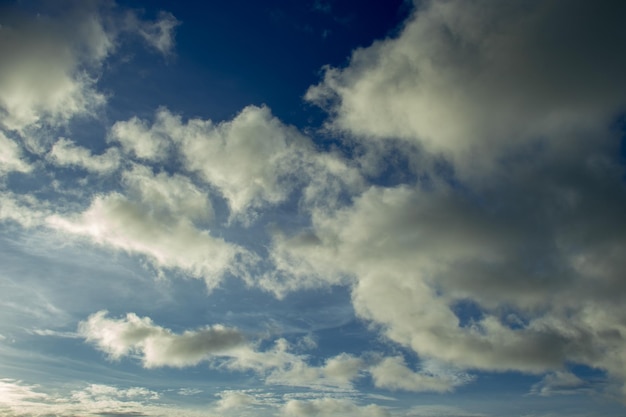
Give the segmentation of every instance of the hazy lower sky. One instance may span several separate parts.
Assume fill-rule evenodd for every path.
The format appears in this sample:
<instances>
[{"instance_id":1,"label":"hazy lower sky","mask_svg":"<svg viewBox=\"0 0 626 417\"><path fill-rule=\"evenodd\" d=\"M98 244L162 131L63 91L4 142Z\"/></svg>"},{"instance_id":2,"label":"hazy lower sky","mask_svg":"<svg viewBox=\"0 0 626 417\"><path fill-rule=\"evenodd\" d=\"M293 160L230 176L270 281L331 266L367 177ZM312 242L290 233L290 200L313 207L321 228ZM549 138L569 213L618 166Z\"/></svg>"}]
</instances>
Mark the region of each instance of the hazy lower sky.
<instances>
[{"instance_id":1,"label":"hazy lower sky","mask_svg":"<svg viewBox=\"0 0 626 417\"><path fill-rule=\"evenodd\" d=\"M218 2L17 0L0 2L0 416L413 417L617 417L626 415L626 24L626 1L535 0L301 0Z\"/></svg>"}]
</instances>

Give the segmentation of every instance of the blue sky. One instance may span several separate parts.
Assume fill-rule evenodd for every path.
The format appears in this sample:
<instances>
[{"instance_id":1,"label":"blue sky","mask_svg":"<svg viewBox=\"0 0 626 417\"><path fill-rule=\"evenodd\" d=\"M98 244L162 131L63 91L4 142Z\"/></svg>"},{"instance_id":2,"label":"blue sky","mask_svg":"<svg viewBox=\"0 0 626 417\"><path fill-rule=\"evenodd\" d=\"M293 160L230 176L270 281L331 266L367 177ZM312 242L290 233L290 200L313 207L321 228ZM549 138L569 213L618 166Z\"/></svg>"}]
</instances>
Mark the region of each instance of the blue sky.
<instances>
[{"instance_id":1,"label":"blue sky","mask_svg":"<svg viewBox=\"0 0 626 417\"><path fill-rule=\"evenodd\" d=\"M300 1L187 3L95 0L91 1L4 1L0 10L0 416L245 416L494 417L621 416L625 414L626 263L626 197L623 151L626 86L626 7L620 2L563 1Z\"/></svg>"}]
</instances>

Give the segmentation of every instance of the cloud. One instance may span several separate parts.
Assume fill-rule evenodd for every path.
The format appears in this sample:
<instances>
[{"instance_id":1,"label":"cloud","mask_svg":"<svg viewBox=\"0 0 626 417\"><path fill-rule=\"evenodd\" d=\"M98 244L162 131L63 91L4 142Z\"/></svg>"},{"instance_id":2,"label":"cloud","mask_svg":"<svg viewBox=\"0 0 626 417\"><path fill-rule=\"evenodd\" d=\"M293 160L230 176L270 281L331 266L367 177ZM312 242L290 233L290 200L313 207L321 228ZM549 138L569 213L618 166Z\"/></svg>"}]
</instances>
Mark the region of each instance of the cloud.
<instances>
[{"instance_id":1,"label":"cloud","mask_svg":"<svg viewBox=\"0 0 626 417\"><path fill-rule=\"evenodd\" d=\"M194 366L214 355L225 353L244 344L246 340L238 330L220 325L209 326L193 331L187 331L181 334L176 334L169 330L156 325L147 317L141 318L133 313L127 314L125 318L119 319L108 318L106 311L100 311L79 324L78 331L87 341L96 345L98 349L106 353L113 359L118 359L131 354L137 354L141 356L143 364L146 368L152 368L165 366L176 367Z\"/></svg>"},{"instance_id":2,"label":"cloud","mask_svg":"<svg viewBox=\"0 0 626 417\"><path fill-rule=\"evenodd\" d=\"M183 409L166 404L162 401L160 393L143 387L121 387L99 384L88 384L65 393L59 393L57 389L47 393L39 385L31 385L14 379L1 379L0 385L0 415L36 416L51 415L66 417L81 415L119 416L145 416L152 415L211 416L205 411L201 413Z\"/></svg>"},{"instance_id":3,"label":"cloud","mask_svg":"<svg viewBox=\"0 0 626 417\"><path fill-rule=\"evenodd\" d=\"M257 404L257 401L255 397L244 392L236 391L225 391L219 394L220 399L217 403L217 409L222 411L243 408L252 405Z\"/></svg>"},{"instance_id":4,"label":"cloud","mask_svg":"<svg viewBox=\"0 0 626 417\"><path fill-rule=\"evenodd\" d=\"M22 150L18 144L5 136L1 131L0 133L0 173L6 173L14 171L25 173L30 172L32 168L23 158Z\"/></svg>"},{"instance_id":5,"label":"cloud","mask_svg":"<svg viewBox=\"0 0 626 417\"><path fill-rule=\"evenodd\" d=\"M210 220L213 215L213 209L206 190L199 189L188 177L178 174L168 175L164 171L155 175L150 168L140 165L135 165L129 170L124 172L122 176L123 182L134 197L147 207L162 215L174 218L185 218L195 221L203 221Z\"/></svg>"},{"instance_id":6,"label":"cloud","mask_svg":"<svg viewBox=\"0 0 626 417\"><path fill-rule=\"evenodd\" d=\"M50 209L48 204L40 201L32 195L22 195L7 191L0 191L0 220L5 221L9 220L15 222L23 227L27 228L40 226L45 224L45 218L50 215Z\"/></svg>"},{"instance_id":7,"label":"cloud","mask_svg":"<svg viewBox=\"0 0 626 417\"><path fill-rule=\"evenodd\" d=\"M106 96L97 89L97 82L103 62L114 53L122 38L131 34L137 34L146 40L148 44L165 54L169 54L173 46L173 30L179 22L170 14L163 12L155 22L144 21L130 11L120 9L111 1L68 2L56 7L42 1L33 5L38 12L36 18L18 5L5 8L5 13L0 40L0 53L4 58L0 64L0 127L25 134L27 129L37 129L45 125L54 127L66 124L73 117L79 115L92 115L106 103ZM41 145L31 139L31 146L37 147Z\"/></svg>"},{"instance_id":8,"label":"cloud","mask_svg":"<svg viewBox=\"0 0 626 417\"><path fill-rule=\"evenodd\" d=\"M215 125L209 121L191 120L185 125L181 124L180 118L171 115L167 118L171 131L177 133L173 138L179 145L188 170L200 173L202 178L219 189L227 200L231 210L235 215L243 213L246 209L258 207L268 204L276 204L286 200L298 180L292 173L301 171L307 149L311 144L296 129L283 124L271 114L268 108L249 106L232 120Z\"/></svg>"},{"instance_id":9,"label":"cloud","mask_svg":"<svg viewBox=\"0 0 626 417\"><path fill-rule=\"evenodd\" d=\"M104 27L95 1L80 7L70 8L64 17L43 15L38 19L32 19L21 14L20 10L12 10L13 19L3 24L0 50L4 58L0 64L0 107L2 111L0 122L4 128L22 131L26 127L44 122L55 125L67 122L73 115L90 113L105 102L104 96L95 90L94 80L82 67L98 66L114 47L113 37Z\"/></svg>"},{"instance_id":10,"label":"cloud","mask_svg":"<svg viewBox=\"0 0 626 417\"><path fill-rule=\"evenodd\" d=\"M625 266L626 228L622 214L626 206L618 133L610 126L626 104L625 88L614 89L613 78L623 84L626 61L618 52L626 46L626 34L616 15L623 15L623 6L597 7L587 2L449 2L422 2L398 36L355 51L347 68L326 70L325 79L306 94L308 99L327 107L331 113L330 130L349 134L354 142L365 144L385 142L406 152L415 178L400 186L373 186L354 196L350 204L330 210L312 209L312 227L297 234L275 233L270 257L280 275L267 274L261 284L278 294L323 285L349 284L352 288L352 302L358 316L375 323L388 338L415 351L423 361L433 359L456 368L536 373L557 372L569 363L580 363L605 370L623 381L621 346L626 334L618 295L625 289L619 277ZM412 372L391 357L373 371L381 384L406 389L423 385L445 390L446 385ZM405 374L401 382L386 382L385 374Z\"/></svg>"},{"instance_id":11,"label":"cloud","mask_svg":"<svg viewBox=\"0 0 626 417\"><path fill-rule=\"evenodd\" d=\"M392 390L402 390L418 392L428 391L441 392L441 393L450 391L457 386L466 383L471 378L463 377L460 378L456 375L442 375L424 371L416 372L407 367L402 356L384 358L379 364L372 367L370 371L372 375L375 386Z\"/></svg>"},{"instance_id":12,"label":"cloud","mask_svg":"<svg viewBox=\"0 0 626 417\"><path fill-rule=\"evenodd\" d=\"M60 138L52 147L47 156L50 161L59 166L79 167L91 172L106 174L110 173L118 168L120 164L120 155L117 148L108 148L102 155L93 155L89 149L77 145L71 140L64 138Z\"/></svg>"},{"instance_id":13,"label":"cloud","mask_svg":"<svg viewBox=\"0 0 626 417\"><path fill-rule=\"evenodd\" d=\"M387 417L392 415L389 412L380 406L374 405L359 406L348 400L328 398L318 399L305 401L301 400L291 400L287 402L283 408L282 412L284 416L292 417L327 416L340 416L345 417L356 416L379 417Z\"/></svg>"},{"instance_id":14,"label":"cloud","mask_svg":"<svg viewBox=\"0 0 626 417\"><path fill-rule=\"evenodd\" d=\"M582 391L589 390L588 384L573 373L566 371L556 371L556 372L545 375L541 381L531 387L531 394L543 396L562 395L567 395L578 394Z\"/></svg>"},{"instance_id":15,"label":"cloud","mask_svg":"<svg viewBox=\"0 0 626 417\"><path fill-rule=\"evenodd\" d=\"M129 357L139 358L145 368L172 367L186 367L195 366L204 361L219 359L213 362L212 366L233 371L252 371L261 376L266 384L299 387L306 387L323 391L352 391L352 381L362 373L367 371L367 365L363 359L344 353L328 358L322 366L312 366L307 363L307 357L292 353L290 344L283 338L276 339L270 348L259 349L259 342L249 341L239 330L218 325L210 326L177 334L153 323L149 317L140 317L133 313L128 313L125 317L117 319L108 317L107 311L100 311L90 316L78 325L78 335L114 360ZM245 405L250 398L235 394L226 394L218 404L218 408L231 408L237 405Z\"/></svg>"},{"instance_id":16,"label":"cloud","mask_svg":"<svg viewBox=\"0 0 626 417\"><path fill-rule=\"evenodd\" d=\"M140 21L136 19L131 19L132 23L136 26L137 33L151 46L166 56L172 53L175 43L174 34L175 36L174 30L180 23L171 13L165 12L160 12L157 20L153 22Z\"/></svg>"},{"instance_id":17,"label":"cloud","mask_svg":"<svg viewBox=\"0 0 626 417\"><path fill-rule=\"evenodd\" d=\"M110 141L119 142L128 154L147 161L161 161L177 152L184 162L184 168L190 173L198 175L204 182L217 189L226 200L231 212L231 218L248 223L255 217L255 213L270 206L275 206L285 202L298 187L304 187L302 197L308 207L320 204L332 206L342 192L360 188L362 180L357 170L336 154L318 152L310 139L291 126L287 126L271 114L267 107L248 106L231 120L215 124L211 120L191 119L184 122L181 117L164 108L159 109L152 124L134 117L127 121L118 122L112 127L109 137Z\"/></svg>"},{"instance_id":18,"label":"cloud","mask_svg":"<svg viewBox=\"0 0 626 417\"><path fill-rule=\"evenodd\" d=\"M365 370L365 362L360 358L344 353L328 358L322 366L316 367L308 365L302 358L297 357L285 363L285 365L274 371L267 377L266 383L293 386L301 386L314 388L323 390L325 389L336 388L348 390L352 389L352 381L358 377L361 372Z\"/></svg>"},{"instance_id":19,"label":"cloud","mask_svg":"<svg viewBox=\"0 0 626 417\"><path fill-rule=\"evenodd\" d=\"M582 0L538 2L516 1L501 3L486 0L441 2L437 1L415 2L417 8L397 37L374 42L371 46L354 51L347 68L327 68L322 82L307 91L306 99L328 108L332 116L329 127L334 130L346 132L362 140L377 141L396 138L417 144L430 153L441 154L453 161L457 170L467 175L482 171L488 172L498 156L531 145L549 135L551 143L561 145L565 152L571 141L562 129L573 130L603 128L615 117L626 102L625 59L620 53L626 45L626 33L618 17L624 14L624 4L598 5Z\"/></svg>"},{"instance_id":20,"label":"cloud","mask_svg":"<svg viewBox=\"0 0 626 417\"><path fill-rule=\"evenodd\" d=\"M168 133L164 125L169 114L164 108L157 112L157 120L154 126L148 127L147 122L134 117L126 121L118 121L112 127L109 134L109 141L119 142L127 153L140 159L144 159L150 161L160 161L166 159L170 143Z\"/></svg>"},{"instance_id":21,"label":"cloud","mask_svg":"<svg viewBox=\"0 0 626 417\"><path fill-rule=\"evenodd\" d=\"M144 255L158 268L177 269L206 282L208 289L214 289L227 271L239 275L245 275L244 264L255 260L244 249L213 236L201 226L196 226L196 221L205 222L212 217L212 207L204 191L199 189L187 178L181 175L153 174L149 168L136 165L121 175L130 197L116 192L104 195L96 195L87 209L80 214L68 215L53 214L47 218L46 224L53 229L73 235L87 237L96 243L132 253ZM239 260L238 266L233 263L235 259Z\"/></svg>"}]
</instances>

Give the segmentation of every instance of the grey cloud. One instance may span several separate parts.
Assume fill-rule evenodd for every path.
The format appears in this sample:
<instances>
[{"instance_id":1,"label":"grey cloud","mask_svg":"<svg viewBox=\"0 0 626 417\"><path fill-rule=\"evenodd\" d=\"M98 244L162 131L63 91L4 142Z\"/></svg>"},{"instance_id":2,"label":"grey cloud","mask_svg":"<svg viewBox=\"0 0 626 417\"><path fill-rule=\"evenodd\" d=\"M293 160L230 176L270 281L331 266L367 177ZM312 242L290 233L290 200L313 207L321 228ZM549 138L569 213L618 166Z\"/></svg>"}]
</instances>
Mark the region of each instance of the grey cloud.
<instances>
[{"instance_id":1,"label":"grey cloud","mask_svg":"<svg viewBox=\"0 0 626 417\"><path fill-rule=\"evenodd\" d=\"M211 120L193 119L183 122L181 117L164 108L159 109L152 124L136 118L116 123L111 130L108 140L121 143L124 150L132 156L149 161L161 161L168 156L168 150L178 152L184 162L184 167L189 173L197 175L205 182L219 190L228 203L231 213L231 220L236 219L248 224L259 210L285 202L298 187L304 187L302 199L309 206L321 204L331 206L342 191L358 189L363 185L359 172L335 154L317 152L311 140L305 136L294 127L286 125L272 115L267 107L248 106L232 119L215 124Z\"/></svg>"},{"instance_id":2,"label":"grey cloud","mask_svg":"<svg viewBox=\"0 0 626 417\"><path fill-rule=\"evenodd\" d=\"M332 115L330 127L353 134L360 139L398 138L419 144L429 152L446 155L465 174L490 168L498 154L515 151L549 135L552 145L561 145L566 152L570 142L563 129L579 130L603 127L615 117L626 101L625 59L621 52L626 45L626 33L621 22L626 12L624 5L618 2L597 3L585 1L520 1L500 2L478 0L474 1L422 2L397 38L383 40L355 51L347 69L328 68L322 82L308 91L307 99L329 107Z\"/></svg>"},{"instance_id":3,"label":"grey cloud","mask_svg":"<svg viewBox=\"0 0 626 417\"><path fill-rule=\"evenodd\" d=\"M105 174L110 173L118 168L120 164L120 155L117 148L110 148L100 155L93 155L90 150L77 145L71 140L64 138L60 138L52 147L47 156L50 161L57 165L62 166L79 167L91 172Z\"/></svg>"},{"instance_id":4,"label":"grey cloud","mask_svg":"<svg viewBox=\"0 0 626 417\"><path fill-rule=\"evenodd\" d=\"M282 410L283 415L291 417L328 416L356 416L379 417L386 417L391 416L391 413L383 408L374 404L362 406L355 404L349 400L329 398L309 400L291 400L286 403Z\"/></svg>"},{"instance_id":5,"label":"grey cloud","mask_svg":"<svg viewBox=\"0 0 626 417\"><path fill-rule=\"evenodd\" d=\"M18 4L4 7L0 43L0 52L4 59L0 64L0 124L3 128L20 132L35 150L40 151L46 148L31 134L41 127L65 125L75 115L93 115L106 101L105 95L98 91L96 84L102 64L116 50L121 38L133 33L142 37L152 46L165 54L169 54L174 44L173 31L178 22L171 14L164 13L154 22L147 22L141 19L133 12L120 8L111 0L79 2L70 1L60 4L38 1L32 6L39 12L36 16L30 14Z\"/></svg>"},{"instance_id":6,"label":"grey cloud","mask_svg":"<svg viewBox=\"0 0 626 417\"><path fill-rule=\"evenodd\" d=\"M80 323L78 331L87 341L93 343L113 359L118 359L133 352L141 353L144 365L149 368L164 366L182 367L195 365L213 355L223 353L245 344L245 340L243 336L238 330L217 325L177 334L154 324L149 318L141 318L132 313L121 319L108 318L106 312L102 311L91 316L85 321Z\"/></svg>"},{"instance_id":7,"label":"grey cloud","mask_svg":"<svg viewBox=\"0 0 626 417\"><path fill-rule=\"evenodd\" d=\"M96 196L87 210L77 215L69 216L52 215L46 218L46 226L79 237L85 237L95 242L112 248L146 256L158 268L178 269L194 277L204 280L209 290L218 285L224 273L230 270L237 275L244 274L243 265L254 260L244 249L213 236L206 230L197 228L188 217L173 218L166 210L166 216L162 216L158 210L152 210L140 201L133 201L118 193ZM233 264L234 259L240 259L238 265ZM177 206L184 209L184 205Z\"/></svg>"}]
</instances>

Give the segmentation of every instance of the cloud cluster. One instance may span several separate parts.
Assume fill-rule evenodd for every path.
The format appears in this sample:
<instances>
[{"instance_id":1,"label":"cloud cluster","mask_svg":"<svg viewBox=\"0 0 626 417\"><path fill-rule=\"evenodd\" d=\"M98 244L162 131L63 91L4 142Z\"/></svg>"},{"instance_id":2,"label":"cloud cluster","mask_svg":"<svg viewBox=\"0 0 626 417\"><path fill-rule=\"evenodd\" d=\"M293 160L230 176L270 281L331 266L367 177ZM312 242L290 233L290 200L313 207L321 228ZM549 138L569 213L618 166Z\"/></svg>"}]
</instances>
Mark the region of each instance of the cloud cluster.
<instances>
[{"instance_id":1,"label":"cloud cluster","mask_svg":"<svg viewBox=\"0 0 626 417\"><path fill-rule=\"evenodd\" d=\"M23 134L46 125L55 126L65 124L74 116L92 114L106 102L106 97L97 88L98 72L103 63L115 50L123 35L136 34L144 38L148 44L164 53L169 53L173 45L173 31L178 22L171 14L162 14L156 22L145 21L132 12L119 9L114 2L104 1L66 2L61 5L54 5L38 1L32 6L37 8L38 14L36 20L18 5L4 8L5 18L2 23L2 35L0 39L0 52L4 58L0 64L0 126L4 129L13 130Z\"/></svg>"},{"instance_id":2,"label":"cloud cluster","mask_svg":"<svg viewBox=\"0 0 626 417\"><path fill-rule=\"evenodd\" d=\"M181 334L175 334L169 330L156 325L148 318L141 318L130 312L124 319L114 319L107 317L107 312L101 311L89 317L86 321L80 323L78 331L85 340L94 344L113 359L117 359L132 354L139 354L145 367L150 368L165 366L180 367L195 365L213 355L226 353L244 344L246 340L238 330L218 325L211 326L193 331L188 331Z\"/></svg>"},{"instance_id":3,"label":"cloud cluster","mask_svg":"<svg viewBox=\"0 0 626 417\"><path fill-rule=\"evenodd\" d=\"M305 187L305 197L311 202L330 190L336 193L341 189L358 187L360 179L358 173L332 154L325 154L317 152L311 140L291 126L286 125L272 115L267 107L247 106L232 120L215 123L210 120L191 119L184 122L181 117L164 108L159 109L152 124L138 118L117 122L111 129L110 140L121 144L124 150L132 156L151 161L162 161L173 154L179 153L184 168L218 190L228 203L232 217L248 221L256 210L283 203L297 187Z\"/></svg>"},{"instance_id":4,"label":"cloud cluster","mask_svg":"<svg viewBox=\"0 0 626 417\"><path fill-rule=\"evenodd\" d=\"M159 402L161 398L161 393L142 387L130 387L122 388L110 385L96 384L91 384L71 390L67 395L61 395L57 392L44 392L42 387L10 379L0 379L0 416L46 416L51 415L68 417L79 415L122 416L175 415L190 417L213 415L205 411L200 413L189 410L185 411Z\"/></svg>"},{"instance_id":5,"label":"cloud cluster","mask_svg":"<svg viewBox=\"0 0 626 417\"><path fill-rule=\"evenodd\" d=\"M118 21L108 3L90 2L62 18L14 19L16 24L1 27L0 103L0 173L31 173L38 154L48 166L76 168L119 181L120 189L89 190L81 210L68 209L61 200L45 204L30 195L0 192L0 219L12 219L27 227L41 225L109 247L145 256L158 269L172 269L203 280L213 290L230 274L244 278L246 283L283 297L287 292L334 285L349 286L353 310L388 339L418 354L420 362L413 370L401 356L369 358L342 353L314 366L282 337L263 350L237 330L218 325L177 333L134 314L116 320L99 311L80 324L80 335L112 358L139 357L145 367L184 367L214 360L222 369L257 372L265 383L350 391L356 379L368 375L375 387L392 390L447 392L473 379L465 371L525 372L544 376L532 391L542 396L586 387L584 380L566 369L573 363L602 369L618 381L626 382L626 313L622 304L626 289L622 273L626 268L626 193L617 120L626 109L625 6L617 2L600 4L577 0L521 1L416 1L416 10L397 36L355 51L346 69L327 68L322 83L309 89L306 98L329 109L328 132L348 138L360 159L351 162L339 153L320 151L309 137L275 117L267 107L248 106L231 120L186 119L162 106L151 122L134 117L111 125L106 148L100 155L64 137L47 147L29 140L29 130L65 124L73 117L91 113L106 101L96 87L97 71L115 49L121 33L136 33L165 55L171 50L176 19L165 13L155 22L144 22L134 15ZM218 235L217 227L232 228L234 236L277 207L297 219L270 227L267 263L254 250ZM344 415L389 415L381 408L330 399L288 402L282 412L287 416ZM373 178L374 166L389 165L380 149L405 153L407 173L398 184L388 178ZM253 403L252 396L225 393L218 406L225 410Z\"/></svg>"},{"instance_id":6,"label":"cloud cluster","mask_svg":"<svg viewBox=\"0 0 626 417\"><path fill-rule=\"evenodd\" d=\"M380 406L375 405L359 406L350 401L330 398L305 401L299 400L292 400L286 403L283 409L283 415L290 417L300 417L329 416L342 416L388 417L392 415L389 412Z\"/></svg>"},{"instance_id":7,"label":"cloud cluster","mask_svg":"<svg viewBox=\"0 0 626 417\"><path fill-rule=\"evenodd\" d=\"M105 153L99 155L93 155L90 150L81 146L77 145L71 140L64 138L60 138L54 144L48 154L48 159L54 164L61 166L65 166L81 168L91 172L105 174L110 173L118 168L120 163L120 158L119 151L115 148L108 148Z\"/></svg>"},{"instance_id":8,"label":"cloud cluster","mask_svg":"<svg viewBox=\"0 0 626 417\"><path fill-rule=\"evenodd\" d=\"M117 319L108 317L107 311L100 311L90 316L78 325L78 335L115 360L127 357L138 357L145 368L168 367L190 367L209 360L213 366L234 371L253 371L263 377L265 384L310 388L326 392L352 392L354 380L370 374L375 386L380 388L418 392L445 392L472 380L468 376L432 367L414 371L407 367L402 357L358 357L344 353L328 358L319 366L309 365L307 356L291 352L293 348L284 338L278 338L270 348L260 349L257 342L247 339L239 330L218 325L210 326L177 334L152 322L149 317L139 317L133 313L128 313L125 317ZM225 409L252 403L249 396L234 395L223 397L218 406Z\"/></svg>"},{"instance_id":9,"label":"cloud cluster","mask_svg":"<svg viewBox=\"0 0 626 417\"><path fill-rule=\"evenodd\" d=\"M619 133L610 126L626 105L623 83L626 60L617 52L626 46L626 33L616 16L624 16L622 4L597 6L587 2L521 2L451 1L421 3L398 36L355 51L347 69L327 69L324 81L309 90L307 98L331 110L330 130L346 133L366 145L392 139L415 144L417 151L409 155L418 181L393 187L373 186L353 199L353 203L333 212L313 211L311 231L290 237L276 236L272 253L276 265L292 280L282 288L303 288L309 282L352 282L352 301L358 315L380 325L386 336L421 355L466 369L540 373L560 370L571 361L601 368L623 380L625 315L618 299L625 293L621 277L626 245L624 171L619 159ZM397 376L405 371L391 358L381 365L378 382L391 387L381 370L394 369ZM403 385L427 383L424 379L404 378Z\"/></svg>"},{"instance_id":10,"label":"cloud cluster","mask_svg":"<svg viewBox=\"0 0 626 417\"><path fill-rule=\"evenodd\" d=\"M416 2L416 10L397 37L375 42L372 46L355 50L347 69L328 68L322 82L308 91L306 99L329 108L333 116L329 127L364 139L379 140L397 138L416 143L429 152L445 155L454 160L457 169L487 169L493 157L549 136L551 143L567 147L572 141L563 133L569 130L604 128L624 105L624 96L626 60L620 52L626 43L626 37L620 23L625 7L618 3L599 5L582 0L538 2L513 1L501 4L486 0L440 2L436 1Z\"/></svg>"}]
</instances>

